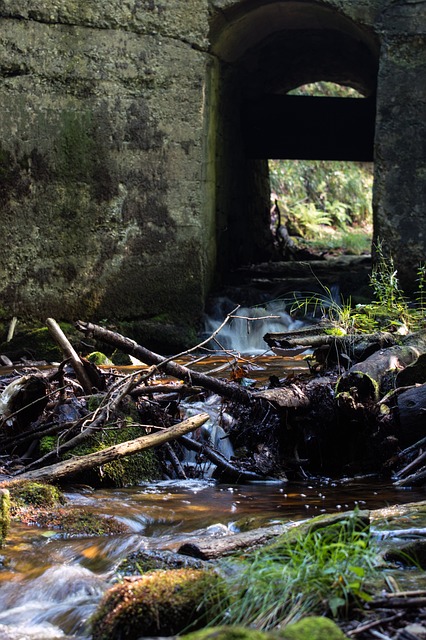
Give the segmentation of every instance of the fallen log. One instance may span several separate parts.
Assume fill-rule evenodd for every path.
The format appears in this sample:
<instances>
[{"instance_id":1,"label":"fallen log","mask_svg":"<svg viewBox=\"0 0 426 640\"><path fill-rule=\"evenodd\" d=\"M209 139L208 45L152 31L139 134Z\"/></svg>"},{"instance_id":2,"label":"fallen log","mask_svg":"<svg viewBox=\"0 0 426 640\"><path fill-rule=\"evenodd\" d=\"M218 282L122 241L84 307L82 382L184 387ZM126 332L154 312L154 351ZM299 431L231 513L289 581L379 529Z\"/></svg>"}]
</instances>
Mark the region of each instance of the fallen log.
<instances>
[{"instance_id":1,"label":"fallen log","mask_svg":"<svg viewBox=\"0 0 426 640\"><path fill-rule=\"evenodd\" d=\"M324 347L329 347L330 355L334 352L336 356L344 354L352 361L356 361L364 359L380 349L386 348L395 344L395 339L393 335L385 332L381 333L367 334L336 335L336 328L332 325L318 325L314 327L296 331L280 333L266 333L263 339L277 355L291 355L298 350L311 348L315 350Z\"/></svg>"},{"instance_id":2,"label":"fallen log","mask_svg":"<svg viewBox=\"0 0 426 640\"><path fill-rule=\"evenodd\" d=\"M282 534L289 529L289 524L277 524L269 527L259 528L252 531L222 536L222 537L203 536L184 543L178 548L177 553L205 560L210 560L232 554L242 549L247 550L254 547L260 546L266 543L270 540Z\"/></svg>"},{"instance_id":3,"label":"fallen log","mask_svg":"<svg viewBox=\"0 0 426 640\"><path fill-rule=\"evenodd\" d=\"M350 392L355 388L357 392L358 401L378 400L381 392L386 391L393 387L396 376L401 370L415 362L421 354L426 352L426 331L422 331L410 335L403 339L401 345L395 345L375 352L365 360L354 365L340 377L336 387L336 395L341 393Z\"/></svg>"},{"instance_id":4,"label":"fallen log","mask_svg":"<svg viewBox=\"0 0 426 640\"><path fill-rule=\"evenodd\" d=\"M139 437L133 440L111 446L100 451L63 461L43 468L16 474L14 478L38 481L42 480L53 483L68 479L78 474L125 456L132 455L140 451L161 445L197 429L209 419L209 415L204 413L192 417L180 423L162 431Z\"/></svg>"}]
</instances>

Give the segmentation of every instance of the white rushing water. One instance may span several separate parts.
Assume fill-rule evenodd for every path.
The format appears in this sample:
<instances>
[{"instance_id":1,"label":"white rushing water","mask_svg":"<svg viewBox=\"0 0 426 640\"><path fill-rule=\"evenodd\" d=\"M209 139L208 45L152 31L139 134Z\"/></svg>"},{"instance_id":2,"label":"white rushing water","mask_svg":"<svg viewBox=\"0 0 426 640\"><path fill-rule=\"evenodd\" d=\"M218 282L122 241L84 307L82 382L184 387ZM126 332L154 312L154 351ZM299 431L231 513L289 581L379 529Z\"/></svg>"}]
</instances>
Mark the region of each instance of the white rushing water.
<instances>
[{"instance_id":1,"label":"white rushing water","mask_svg":"<svg viewBox=\"0 0 426 640\"><path fill-rule=\"evenodd\" d=\"M249 307L241 307L235 312L234 317L220 331L217 340L224 349L246 354L258 354L269 350L263 338L266 333L291 331L300 328L305 323L300 320L294 320L286 310L286 303L281 300L274 300L261 306ZM205 336L210 335L221 325L227 314L236 306L227 298L218 298L213 311L205 320L204 330ZM217 343L215 348L220 349Z\"/></svg>"}]
</instances>

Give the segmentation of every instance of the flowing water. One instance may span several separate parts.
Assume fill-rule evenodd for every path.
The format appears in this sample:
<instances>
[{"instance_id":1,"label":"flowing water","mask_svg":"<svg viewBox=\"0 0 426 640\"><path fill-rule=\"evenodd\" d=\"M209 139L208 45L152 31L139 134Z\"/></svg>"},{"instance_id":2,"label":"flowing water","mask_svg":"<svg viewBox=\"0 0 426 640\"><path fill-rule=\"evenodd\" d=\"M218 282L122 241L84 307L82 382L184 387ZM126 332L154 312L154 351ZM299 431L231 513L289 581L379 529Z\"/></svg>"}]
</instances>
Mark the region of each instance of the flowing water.
<instances>
[{"instance_id":1,"label":"flowing water","mask_svg":"<svg viewBox=\"0 0 426 640\"><path fill-rule=\"evenodd\" d=\"M114 569L126 555L139 549L178 549L183 542L194 536L236 532L278 522L284 523L308 518L318 514L350 510L357 506L372 509L424 499L424 490L410 491L372 482L360 481L283 484L279 482L226 485L207 480L165 481L123 489L91 491L88 487L71 489L65 494L70 504L88 507L94 512L108 516L113 515L128 527L128 533L106 537L63 537L55 531L14 523L1 556L0 573L0 640L50 640L69 637L81 639L90 637L87 621L110 582ZM289 360L270 355L254 359L246 356L247 378L264 381L271 375L282 376L290 372L308 371L303 358ZM207 411L211 417L210 423L206 425L208 436L223 447L228 446L217 424L218 402L214 398L186 410L194 412ZM229 354L216 356L192 365L203 370L223 368L230 359ZM252 345L238 343L239 350L250 353L259 352L259 334ZM286 323L290 328L290 322L285 314L276 329L281 331ZM247 320L239 324L242 333L247 333ZM270 325L261 329L262 334L271 329Z\"/></svg>"},{"instance_id":2,"label":"flowing water","mask_svg":"<svg viewBox=\"0 0 426 640\"><path fill-rule=\"evenodd\" d=\"M126 489L89 491L83 490L69 492L66 497L75 505L89 506L95 512L116 517L128 526L129 533L108 537L63 538L57 532L15 524L3 552L3 569L0 573L0 640L20 639L43 640L66 637L87 638L89 634L86 623L107 586L113 570L127 554L140 549L177 549L183 542L194 536L240 531L278 522L291 522L319 514L353 509L356 505L369 509L424 499L423 490L407 491L364 482L308 484L290 484L271 483L243 485L219 485L213 481L162 481Z\"/></svg>"}]
</instances>

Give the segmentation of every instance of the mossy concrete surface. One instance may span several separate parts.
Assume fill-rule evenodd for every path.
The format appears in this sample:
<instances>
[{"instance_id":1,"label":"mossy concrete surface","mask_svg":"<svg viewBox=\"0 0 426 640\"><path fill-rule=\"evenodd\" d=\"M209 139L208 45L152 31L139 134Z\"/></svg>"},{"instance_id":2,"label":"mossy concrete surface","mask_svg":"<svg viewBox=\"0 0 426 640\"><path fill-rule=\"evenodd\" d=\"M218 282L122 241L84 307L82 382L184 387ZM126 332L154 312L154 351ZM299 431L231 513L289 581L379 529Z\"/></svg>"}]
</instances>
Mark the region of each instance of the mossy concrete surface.
<instances>
[{"instance_id":1,"label":"mossy concrete surface","mask_svg":"<svg viewBox=\"0 0 426 640\"><path fill-rule=\"evenodd\" d=\"M206 68L211 64L207 49L207 8L201 0L158 2L74 2L12 1L1 2L0 23L1 40L0 63L2 117L0 125L0 202L2 213L0 240L8 249L0 259L2 303L7 317L32 318L137 320L150 322L159 329L165 324L155 318L168 312L172 326L195 327L201 315L208 286L212 279L215 244L213 217L214 211L203 140L210 123L206 107Z\"/></svg>"}]
</instances>

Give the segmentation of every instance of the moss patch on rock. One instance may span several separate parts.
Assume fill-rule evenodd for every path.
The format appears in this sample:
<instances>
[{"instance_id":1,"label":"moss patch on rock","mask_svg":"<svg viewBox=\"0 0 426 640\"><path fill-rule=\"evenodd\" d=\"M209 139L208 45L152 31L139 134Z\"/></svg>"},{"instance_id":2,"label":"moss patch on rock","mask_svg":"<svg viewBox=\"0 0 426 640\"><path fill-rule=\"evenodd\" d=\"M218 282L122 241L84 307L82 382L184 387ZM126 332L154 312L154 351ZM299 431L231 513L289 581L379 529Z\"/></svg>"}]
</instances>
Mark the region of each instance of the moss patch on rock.
<instances>
[{"instance_id":1,"label":"moss patch on rock","mask_svg":"<svg viewBox=\"0 0 426 640\"><path fill-rule=\"evenodd\" d=\"M28 507L39 508L52 508L58 506L63 505L65 501L63 494L57 487L46 483L27 480L15 480L7 484L11 497L11 508L12 514L16 514L20 509Z\"/></svg>"},{"instance_id":2,"label":"moss patch on rock","mask_svg":"<svg viewBox=\"0 0 426 640\"><path fill-rule=\"evenodd\" d=\"M3 546L6 537L9 529L10 523L10 492L6 489L0 489L0 547Z\"/></svg>"},{"instance_id":3,"label":"moss patch on rock","mask_svg":"<svg viewBox=\"0 0 426 640\"><path fill-rule=\"evenodd\" d=\"M272 634L263 632L253 629L237 626L220 626L196 631L186 635L182 636L182 640L269 640L274 637Z\"/></svg>"},{"instance_id":4,"label":"moss patch on rock","mask_svg":"<svg viewBox=\"0 0 426 640\"><path fill-rule=\"evenodd\" d=\"M282 640L345 640L347 637L333 621L327 618L318 616L307 617L293 624L286 627L283 632L278 634Z\"/></svg>"},{"instance_id":5,"label":"moss patch on rock","mask_svg":"<svg viewBox=\"0 0 426 640\"><path fill-rule=\"evenodd\" d=\"M19 517L20 521L33 526L37 526L46 529L58 530L58 537L84 537L116 535L129 532L128 527L113 517L94 513L84 508L60 508L55 510L41 509L36 510L32 509L21 512Z\"/></svg>"},{"instance_id":6,"label":"moss patch on rock","mask_svg":"<svg viewBox=\"0 0 426 640\"><path fill-rule=\"evenodd\" d=\"M294 624L287 626L283 631L267 632L262 632L255 629L238 626L222 626L204 629L188 634L182 637L183 640L279 640L344 640L347 638L336 624L327 617L307 617Z\"/></svg>"},{"instance_id":7,"label":"moss patch on rock","mask_svg":"<svg viewBox=\"0 0 426 640\"><path fill-rule=\"evenodd\" d=\"M226 590L222 579L213 571L205 571L193 569L179 569L167 571L157 571L146 574L139 579L124 582L113 587L106 593L92 619L92 640L114 640L118 638L133 640L145 636L166 636L177 635L185 629L197 629L203 627L217 615L218 609L225 601Z\"/></svg>"},{"instance_id":8,"label":"moss patch on rock","mask_svg":"<svg viewBox=\"0 0 426 640\"><path fill-rule=\"evenodd\" d=\"M189 568L202 569L206 563L202 560L167 550L140 550L130 554L123 560L120 563L116 570L116 574L120 577L140 575L146 573L158 570Z\"/></svg>"}]
</instances>

